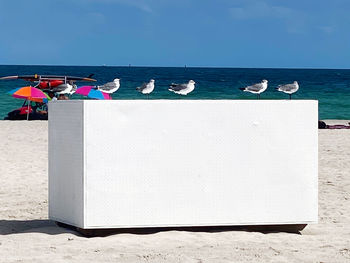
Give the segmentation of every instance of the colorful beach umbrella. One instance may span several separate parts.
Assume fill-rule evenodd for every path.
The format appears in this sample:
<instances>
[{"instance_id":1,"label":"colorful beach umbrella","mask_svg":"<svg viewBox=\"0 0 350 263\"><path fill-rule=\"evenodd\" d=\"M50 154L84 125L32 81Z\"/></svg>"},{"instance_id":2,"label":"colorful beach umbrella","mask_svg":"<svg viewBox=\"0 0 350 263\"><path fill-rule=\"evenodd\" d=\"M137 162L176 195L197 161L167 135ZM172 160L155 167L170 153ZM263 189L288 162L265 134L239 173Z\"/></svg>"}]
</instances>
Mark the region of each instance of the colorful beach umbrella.
<instances>
[{"instance_id":1,"label":"colorful beach umbrella","mask_svg":"<svg viewBox=\"0 0 350 263\"><path fill-rule=\"evenodd\" d=\"M46 102L51 99L50 98L48 95L39 89L38 89L34 87L28 86L27 87L23 87L14 89L8 92L10 94L15 98L27 99L28 100L38 102Z\"/></svg>"},{"instance_id":2,"label":"colorful beach umbrella","mask_svg":"<svg viewBox=\"0 0 350 263\"><path fill-rule=\"evenodd\" d=\"M34 87L28 86L27 87L23 87L14 89L9 92L8 93L12 95L15 98L25 99L28 100L27 119L28 121L30 112L29 108L30 104L29 101L40 102L48 103L46 102L51 99L50 98L47 94L40 90Z\"/></svg>"},{"instance_id":3,"label":"colorful beach umbrella","mask_svg":"<svg viewBox=\"0 0 350 263\"><path fill-rule=\"evenodd\" d=\"M89 97L89 98L103 100L110 100L111 98L111 96L110 95L99 90L94 86L82 86L77 89L75 93L78 94Z\"/></svg>"}]
</instances>

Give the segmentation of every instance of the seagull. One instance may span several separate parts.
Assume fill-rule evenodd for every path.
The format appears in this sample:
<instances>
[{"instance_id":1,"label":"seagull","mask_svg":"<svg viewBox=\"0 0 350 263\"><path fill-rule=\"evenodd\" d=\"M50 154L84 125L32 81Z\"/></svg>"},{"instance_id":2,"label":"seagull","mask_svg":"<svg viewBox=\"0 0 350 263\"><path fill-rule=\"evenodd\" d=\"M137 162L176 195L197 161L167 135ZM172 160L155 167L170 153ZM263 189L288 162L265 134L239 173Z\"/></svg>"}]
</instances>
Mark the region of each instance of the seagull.
<instances>
[{"instance_id":1,"label":"seagull","mask_svg":"<svg viewBox=\"0 0 350 263\"><path fill-rule=\"evenodd\" d=\"M243 91L252 93L257 94L258 99L260 99L260 94L266 90L268 85L268 81L264 79L261 83L253 84L255 85L248 86L244 88L238 88Z\"/></svg>"},{"instance_id":2,"label":"seagull","mask_svg":"<svg viewBox=\"0 0 350 263\"><path fill-rule=\"evenodd\" d=\"M153 79L151 79L148 83L144 83L140 86L142 87L137 87L136 90L137 90L143 94L147 94L147 98L149 98L149 95L152 91L153 93L154 88L154 84L155 80Z\"/></svg>"},{"instance_id":3,"label":"seagull","mask_svg":"<svg viewBox=\"0 0 350 263\"><path fill-rule=\"evenodd\" d=\"M115 92L119 89L120 85L120 79L117 78L112 81L114 82L109 82L103 85L99 86L97 86L97 89L105 93L106 93L110 94Z\"/></svg>"},{"instance_id":4,"label":"seagull","mask_svg":"<svg viewBox=\"0 0 350 263\"><path fill-rule=\"evenodd\" d=\"M195 88L195 81L191 80L187 83L181 84L177 84L173 83L171 84L169 89L168 90L173 92L177 94L184 95L186 95L193 91Z\"/></svg>"},{"instance_id":5,"label":"seagull","mask_svg":"<svg viewBox=\"0 0 350 263\"><path fill-rule=\"evenodd\" d=\"M291 84L288 84L280 85L275 89L281 92L283 92L287 94L289 94L289 99L291 99L292 94L298 91L299 87L299 85L297 81L295 81Z\"/></svg>"}]
</instances>

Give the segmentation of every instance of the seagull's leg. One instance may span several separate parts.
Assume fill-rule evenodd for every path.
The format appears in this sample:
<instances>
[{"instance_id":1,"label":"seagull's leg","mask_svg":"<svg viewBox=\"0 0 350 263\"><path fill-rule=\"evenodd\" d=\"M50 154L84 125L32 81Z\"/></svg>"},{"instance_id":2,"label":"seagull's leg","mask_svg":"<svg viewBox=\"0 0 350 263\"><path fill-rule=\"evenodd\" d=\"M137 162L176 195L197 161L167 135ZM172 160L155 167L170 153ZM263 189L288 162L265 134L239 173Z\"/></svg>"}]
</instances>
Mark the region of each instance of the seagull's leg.
<instances>
[{"instance_id":1,"label":"seagull's leg","mask_svg":"<svg viewBox=\"0 0 350 263\"><path fill-rule=\"evenodd\" d=\"M260 99L260 93L258 93L257 98Z\"/></svg>"},{"instance_id":2,"label":"seagull's leg","mask_svg":"<svg viewBox=\"0 0 350 263\"><path fill-rule=\"evenodd\" d=\"M291 101L291 96L293 95L289 94L289 98Z\"/></svg>"}]
</instances>

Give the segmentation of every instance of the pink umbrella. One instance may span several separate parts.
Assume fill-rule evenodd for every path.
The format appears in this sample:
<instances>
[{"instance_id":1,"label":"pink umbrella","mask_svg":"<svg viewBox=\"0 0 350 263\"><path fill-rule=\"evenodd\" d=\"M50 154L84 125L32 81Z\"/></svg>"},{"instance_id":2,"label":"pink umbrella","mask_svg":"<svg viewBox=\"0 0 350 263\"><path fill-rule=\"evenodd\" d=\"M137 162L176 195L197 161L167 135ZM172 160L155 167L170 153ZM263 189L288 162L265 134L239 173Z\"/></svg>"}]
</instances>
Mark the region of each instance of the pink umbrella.
<instances>
[{"instance_id":1,"label":"pink umbrella","mask_svg":"<svg viewBox=\"0 0 350 263\"><path fill-rule=\"evenodd\" d=\"M111 98L111 96L110 95L99 90L94 86L82 86L77 89L75 93L78 94L82 95L87 96L90 98L104 100L110 100Z\"/></svg>"},{"instance_id":2,"label":"pink umbrella","mask_svg":"<svg viewBox=\"0 0 350 263\"><path fill-rule=\"evenodd\" d=\"M9 92L13 97L18 98L30 100L30 101L43 102L44 99L49 99L49 97L42 91L34 87L28 86L27 87L23 87L12 90Z\"/></svg>"}]
</instances>

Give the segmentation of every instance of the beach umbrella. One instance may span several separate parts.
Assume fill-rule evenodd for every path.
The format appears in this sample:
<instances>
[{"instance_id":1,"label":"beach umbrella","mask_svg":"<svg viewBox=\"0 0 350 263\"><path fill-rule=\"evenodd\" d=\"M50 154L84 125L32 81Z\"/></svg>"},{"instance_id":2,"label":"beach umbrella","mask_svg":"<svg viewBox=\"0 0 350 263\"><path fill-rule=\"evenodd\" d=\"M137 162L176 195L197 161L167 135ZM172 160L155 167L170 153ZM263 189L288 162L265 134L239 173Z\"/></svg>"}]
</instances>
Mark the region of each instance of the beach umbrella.
<instances>
[{"instance_id":1,"label":"beach umbrella","mask_svg":"<svg viewBox=\"0 0 350 263\"><path fill-rule=\"evenodd\" d=\"M51 99L50 98L48 95L39 89L38 89L34 87L29 86L25 87L22 87L14 89L8 92L11 95L15 98L27 99L28 100L38 102L46 102Z\"/></svg>"},{"instance_id":2,"label":"beach umbrella","mask_svg":"<svg viewBox=\"0 0 350 263\"><path fill-rule=\"evenodd\" d=\"M30 104L29 101L42 102L46 103L50 98L48 95L39 89L35 88L36 87L26 86L28 87L23 87L14 89L8 92L10 94L15 98L25 99L28 100L27 120L29 119L29 108Z\"/></svg>"},{"instance_id":3,"label":"beach umbrella","mask_svg":"<svg viewBox=\"0 0 350 263\"><path fill-rule=\"evenodd\" d=\"M77 89L75 93L78 94L89 97L89 98L103 100L110 100L111 98L111 96L110 95L99 90L94 86L82 86Z\"/></svg>"}]
</instances>

